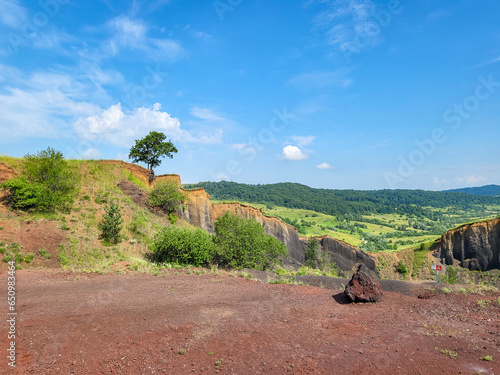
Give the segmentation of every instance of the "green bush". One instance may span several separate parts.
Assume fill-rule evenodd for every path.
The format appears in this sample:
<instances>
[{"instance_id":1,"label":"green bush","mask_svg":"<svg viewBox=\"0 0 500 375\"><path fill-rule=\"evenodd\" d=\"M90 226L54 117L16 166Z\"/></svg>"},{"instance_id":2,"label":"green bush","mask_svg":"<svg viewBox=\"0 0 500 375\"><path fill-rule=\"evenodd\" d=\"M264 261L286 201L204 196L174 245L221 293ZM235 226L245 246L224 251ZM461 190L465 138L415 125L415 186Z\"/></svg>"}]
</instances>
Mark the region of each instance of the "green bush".
<instances>
[{"instance_id":1,"label":"green bush","mask_svg":"<svg viewBox=\"0 0 500 375\"><path fill-rule=\"evenodd\" d=\"M16 209L49 212L57 209L62 210L67 210L74 199L75 187L75 178L63 157L62 153L50 148L32 155L28 154L24 157L23 164L23 171L22 176L3 182L0 187L8 191L8 201L11 206Z\"/></svg>"},{"instance_id":2,"label":"green bush","mask_svg":"<svg viewBox=\"0 0 500 375\"><path fill-rule=\"evenodd\" d=\"M212 236L208 233L201 229L184 229L173 227L168 227L161 230L155 237L151 249L156 256L157 262L166 262L182 264L190 264L196 266L205 266L210 263L215 253L215 247Z\"/></svg>"},{"instance_id":3,"label":"green bush","mask_svg":"<svg viewBox=\"0 0 500 375\"><path fill-rule=\"evenodd\" d=\"M30 263L32 262L35 257L35 254L31 253L29 253L24 256L24 261L29 264Z\"/></svg>"},{"instance_id":4,"label":"green bush","mask_svg":"<svg viewBox=\"0 0 500 375\"><path fill-rule=\"evenodd\" d=\"M183 202L187 199L187 195L179 189L178 184L173 180L167 180L156 183L152 190L148 199L148 204L152 207L157 207L164 211L165 213L169 214L175 211L180 209Z\"/></svg>"},{"instance_id":5,"label":"green bush","mask_svg":"<svg viewBox=\"0 0 500 375\"><path fill-rule=\"evenodd\" d=\"M218 246L216 255L214 261L218 264L222 266L239 269L244 267L265 270L279 264L287 254L286 246L274 237L266 235L262 226L252 219L244 219L227 213L219 217L215 224L215 242Z\"/></svg>"},{"instance_id":6,"label":"green bush","mask_svg":"<svg viewBox=\"0 0 500 375\"><path fill-rule=\"evenodd\" d=\"M317 256L317 252L319 248L319 244L318 240L314 237L310 237L309 239L308 237L307 248L305 254L305 263L306 267L312 268L316 268Z\"/></svg>"},{"instance_id":7,"label":"green bush","mask_svg":"<svg viewBox=\"0 0 500 375\"><path fill-rule=\"evenodd\" d=\"M399 261L398 265L396 267L397 272L403 275L403 276L407 276L408 272L408 270L406 266L403 262L404 261Z\"/></svg>"},{"instance_id":8,"label":"green bush","mask_svg":"<svg viewBox=\"0 0 500 375\"><path fill-rule=\"evenodd\" d=\"M101 230L101 238L104 243L116 244L120 241L121 237L120 233L123 220L121 217L120 209L117 204L112 200L108 205L105 206L105 214L102 221L99 225L99 229Z\"/></svg>"},{"instance_id":9,"label":"green bush","mask_svg":"<svg viewBox=\"0 0 500 375\"><path fill-rule=\"evenodd\" d=\"M47 259L47 260L51 258L51 254L46 251L48 250L44 249L40 249L38 252L43 258Z\"/></svg>"},{"instance_id":10,"label":"green bush","mask_svg":"<svg viewBox=\"0 0 500 375\"><path fill-rule=\"evenodd\" d=\"M7 197L7 201L10 206L15 209L26 210L45 210L46 203L44 200L45 190L43 185L39 183L30 183L25 176L21 176L6 181L0 185L3 189L8 190L9 193Z\"/></svg>"}]
</instances>

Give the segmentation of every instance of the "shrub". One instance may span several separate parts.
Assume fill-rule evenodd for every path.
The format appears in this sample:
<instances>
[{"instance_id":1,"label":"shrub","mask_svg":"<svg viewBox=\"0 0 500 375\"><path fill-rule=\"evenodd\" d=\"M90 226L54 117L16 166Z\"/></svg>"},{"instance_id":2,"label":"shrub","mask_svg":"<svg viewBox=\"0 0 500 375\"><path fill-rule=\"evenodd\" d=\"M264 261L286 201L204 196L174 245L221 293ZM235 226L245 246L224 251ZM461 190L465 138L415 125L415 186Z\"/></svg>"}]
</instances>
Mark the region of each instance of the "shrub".
<instances>
[{"instance_id":1,"label":"shrub","mask_svg":"<svg viewBox=\"0 0 500 375\"><path fill-rule=\"evenodd\" d=\"M319 244L317 239L313 237L309 237L311 238L308 238L307 247L305 254L305 264L307 267L314 268L316 267L317 257L317 251L319 248Z\"/></svg>"},{"instance_id":2,"label":"shrub","mask_svg":"<svg viewBox=\"0 0 500 375\"><path fill-rule=\"evenodd\" d=\"M24 261L27 263L31 263L35 257L35 254L31 253L29 253L24 256Z\"/></svg>"},{"instance_id":3,"label":"shrub","mask_svg":"<svg viewBox=\"0 0 500 375\"><path fill-rule=\"evenodd\" d=\"M30 183L25 176L21 176L6 181L0 185L3 189L10 191L7 197L7 201L10 206L15 209L25 210L36 209L42 210L45 205L43 202L45 190L42 184L36 183Z\"/></svg>"},{"instance_id":4,"label":"shrub","mask_svg":"<svg viewBox=\"0 0 500 375\"><path fill-rule=\"evenodd\" d=\"M405 264L400 260L397 266L396 267L397 272L403 275L403 276L407 276L408 272L408 270Z\"/></svg>"},{"instance_id":5,"label":"shrub","mask_svg":"<svg viewBox=\"0 0 500 375\"><path fill-rule=\"evenodd\" d=\"M8 200L10 205L15 209L40 211L44 212L53 211L57 209L66 210L74 199L75 185L75 179L63 157L62 153L50 148L32 155L28 154L24 157L23 164L23 172L21 176L7 181L1 184L0 187L9 191Z\"/></svg>"},{"instance_id":6,"label":"shrub","mask_svg":"<svg viewBox=\"0 0 500 375\"><path fill-rule=\"evenodd\" d=\"M51 254L46 251L48 250L44 249L40 249L38 252L43 258L47 259L47 260L51 258Z\"/></svg>"},{"instance_id":7,"label":"shrub","mask_svg":"<svg viewBox=\"0 0 500 375\"><path fill-rule=\"evenodd\" d=\"M450 284L456 284L459 280L458 273L458 269L459 268L455 269L451 266L448 266L446 269L446 282Z\"/></svg>"},{"instance_id":8,"label":"shrub","mask_svg":"<svg viewBox=\"0 0 500 375\"><path fill-rule=\"evenodd\" d=\"M153 207L157 207L164 211L165 213L169 214L175 211L180 209L182 204L187 198L186 194L182 192L177 184L175 180L165 180L157 183L152 190L148 199L148 204Z\"/></svg>"},{"instance_id":9,"label":"shrub","mask_svg":"<svg viewBox=\"0 0 500 375\"><path fill-rule=\"evenodd\" d=\"M115 244L119 242L121 238L120 232L123 221L121 215L120 209L117 204L112 200L105 208L105 214L102 221L99 226L101 233L101 239L106 243Z\"/></svg>"},{"instance_id":10,"label":"shrub","mask_svg":"<svg viewBox=\"0 0 500 375\"><path fill-rule=\"evenodd\" d=\"M215 253L215 244L214 246L212 235L199 228L193 230L189 229L184 229L173 227L168 227L161 230L155 237L151 249L156 256L157 262L166 262L182 264L190 264L196 266L205 266L209 264Z\"/></svg>"},{"instance_id":11,"label":"shrub","mask_svg":"<svg viewBox=\"0 0 500 375\"><path fill-rule=\"evenodd\" d=\"M274 237L266 235L262 226L252 219L244 219L230 214L227 212L221 217L219 217L215 224L215 242L218 246L215 261L218 265L234 268L243 268L245 267L263 270L273 267L279 263L283 257L287 256L287 251L286 246Z\"/></svg>"}]
</instances>

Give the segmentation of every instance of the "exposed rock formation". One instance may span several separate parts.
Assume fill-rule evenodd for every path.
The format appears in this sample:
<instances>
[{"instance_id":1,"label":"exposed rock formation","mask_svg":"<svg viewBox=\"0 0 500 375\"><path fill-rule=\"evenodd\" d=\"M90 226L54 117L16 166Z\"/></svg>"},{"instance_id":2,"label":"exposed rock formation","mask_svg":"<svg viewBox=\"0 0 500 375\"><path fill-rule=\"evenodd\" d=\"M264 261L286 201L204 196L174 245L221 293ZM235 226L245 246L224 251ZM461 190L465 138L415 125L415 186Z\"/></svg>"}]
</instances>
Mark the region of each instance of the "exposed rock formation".
<instances>
[{"instance_id":1,"label":"exposed rock formation","mask_svg":"<svg viewBox=\"0 0 500 375\"><path fill-rule=\"evenodd\" d=\"M189 190L185 191L188 195L188 201L186 205L186 209L182 212L182 218L192 224L210 232L213 233L214 229L214 218L212 206L209 200L210 198L209 194L202 188L194 190Z\"/></svg>"},{"instance_id":2,"label":"exposed rock formation","mask_svg":"<svg viewBox=\"0 0 500 375\"><path fill-rule=\"evenodd\" d=\"M369 271L361 264L358 268L357 272L354 274L346 287L344 292L347 299L353 302L378 302L382 298L383 292L381 284L376 279L369 275Z\"/></svg>"},{"instance_id":3,"label":"exposed rock formation","mask_svg":"<svg viewBox=\"0 0 500 375\"><path fill-rule=\"evenodd\" d=\"M377 275L375 260L370 256L359 249L351 245L340 240L335 239L328 236L318 238L318 239L323 250L329 252L338 268L345 273L352 271L354 265L360 263L367 267L373 274Z\"/></svg>"},{"instance_id":4,"label":"exposed rock formation","mask_svg":"<svg viewBox=\"0 0 500 375\"><path fill-rule=\"evenodd\" d=\"M268 217L259 209L237 203L221 203L211 204L209 194L202 188L191 190L185 190L188 196L188 201L181 215L184 220L213 234L215 221L227 212L246 218L250 218L260 223L268 235L272 235L286 245L290 256L288 265L299 266L305 263L306 238L300 238L296 228L287 224L277 217ZM318 239L323 250L329 252L339 269L345 273L350 273L355 264L362 263L376 275L375 260L357 248L346 243L326 236ZM123 166L128 169L138 178L146 184L148 183L148 170L139 166L117 161L107 161L105 162ZM164 179L174 179L180 186L181 182L179 175L165 175L156 177L155 183ZM121 188L129 195L134 196L126 182L121 182ZM135 199L144 199L140 193Z\"/></svg>"},{"instance_id":5,"label":"exposed rock formation","mask_svg":"<svg viewBox=\"0 0 500 375\"><path fill-rule=\"evenodd\" d=\"M0 183L1 183L14 177L16 177L16 173L13 168L4 164L5 163L0 163Z\"/></svg>"},{"instance_id":6,"label":"exposed rock formation","mask_svg":"<svg viewBox=\"0 0 500 375\"><path fill-rule=\"evenodd\" d=\"M447 265L452 265L455 260L459 261L461 266L470 270L483 271L500 268L500 218L492 220L465 225L447 232L441 237L439 246L437 250L434 254L437 258L444 259Z\"/></svg>"},{"instance_id":7,"label":"exposed rock formation","mask_svg":"<svg viewBox=\"0 0 500 375\"><path fill-rule=\"evenodd\" d=\"M135 177L141 181L147 186L151 187L156 183L163 180L174 180L180 187L181 180L179 175L172 174L160 175L156 177L153 183L149 183L149 176L150 172L149 170L138 165L129 163L119 160L102 160L98 163L104 164L120 166L128 170Z\"/></svg>"},{"instance_id":8,"label":"exposed rock formation","mask_svg":"<svg viewBox=\"0 0 500 375\"><path fill-rule=\"evenodd\" d=\"M214 231L214 224L218 217L222 216L226 211L245 218L250 218L260 223L263 227L266 233L275 237L281 241L287 246L290 257L288 264L298 266L304 264L305 260L305 252L307 245L307 239L300 237L295 227L286 224L280 219L276 217L268 217L259 209L237 203L225 203L211 204L209 201L209 195L202 189L188 191L190 200L182 217L187 221L210 232ZM326 236L318 239L323 251L327 251L332 255L332 259L342 272L350 274L354 265L358 263L362 263L376 275L375 259L353 246L341 241Z\"/></svg>"}]
</instances>

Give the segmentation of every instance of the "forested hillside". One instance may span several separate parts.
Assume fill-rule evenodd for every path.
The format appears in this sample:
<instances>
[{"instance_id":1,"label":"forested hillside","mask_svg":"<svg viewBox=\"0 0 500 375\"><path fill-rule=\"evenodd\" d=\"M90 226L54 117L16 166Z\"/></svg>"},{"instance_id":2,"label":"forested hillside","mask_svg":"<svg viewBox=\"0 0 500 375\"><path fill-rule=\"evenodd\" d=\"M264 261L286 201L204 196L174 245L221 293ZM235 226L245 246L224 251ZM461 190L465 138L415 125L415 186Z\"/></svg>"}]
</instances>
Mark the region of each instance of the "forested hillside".
<instances>
[{"instance_id":1,"label":"forested hillside","mask_svg":"<svg viewBox=\"0 0 500 375\"><path fill-rule=\"evenodd\" d=\"M479 187L475 187L456 189L448 190L445 192L461 192L466 193L471 195L488 196L500 196L500 186L498 185L487 185L485 186Z\"/></svg>"},{"instance_id":2,"label":"forested hillside","mask_svg":"<svg viewBox=\"0 0 500 375\"><path fill-rule=\"evenodd\" d=\"M221 182L204 182L185 186L188 188L203 187L213 198L221 200L235 200L253 203L263 203L291 208L306 209L342 218L360 220L362 215L394 213L429 217L436 219L443 214L459 214L466 210L481 210L487 206L500 204L500 197L480 196L469 195L461 192L441 192L417 190L380 190L368 191L317 189L295 183L281 183L265 185L250 185L223 181ZM438 213L435 209L439 209Z\"/></svg>"}]
</instances>

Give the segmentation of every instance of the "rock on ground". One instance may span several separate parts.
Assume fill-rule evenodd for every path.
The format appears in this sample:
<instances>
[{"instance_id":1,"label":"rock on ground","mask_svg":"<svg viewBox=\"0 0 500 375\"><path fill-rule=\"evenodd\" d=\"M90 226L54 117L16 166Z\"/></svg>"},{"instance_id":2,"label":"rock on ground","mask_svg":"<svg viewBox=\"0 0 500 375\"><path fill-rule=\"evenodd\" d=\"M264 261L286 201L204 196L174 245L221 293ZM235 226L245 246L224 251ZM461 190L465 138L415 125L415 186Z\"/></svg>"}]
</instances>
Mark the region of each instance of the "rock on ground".
<instances>
[{"instance_id":1,"label":"rock on ground","mask_svg":"<svg viewBox=\"0 0 500 375\"><path fill-rule=\"evenodd\" d=\"M368 269L364 266L360 265L356 273L355 273L346 287L344 292L348 300L355 302L378 302L382 298L383 290L381 285L375 278L371 276Z\"/></svg>"}]
</instances>

